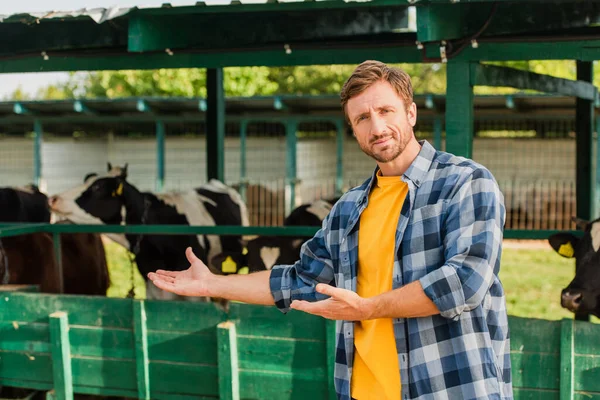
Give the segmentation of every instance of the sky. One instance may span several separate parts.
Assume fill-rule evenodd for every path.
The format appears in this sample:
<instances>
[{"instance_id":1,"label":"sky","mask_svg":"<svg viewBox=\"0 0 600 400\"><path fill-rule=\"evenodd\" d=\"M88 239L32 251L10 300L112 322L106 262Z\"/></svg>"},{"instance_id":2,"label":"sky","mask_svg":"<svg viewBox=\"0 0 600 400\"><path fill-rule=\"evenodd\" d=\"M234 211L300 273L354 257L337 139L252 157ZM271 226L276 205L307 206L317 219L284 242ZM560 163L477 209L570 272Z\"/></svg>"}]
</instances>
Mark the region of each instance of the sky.
<instances>
[{"instance_id":1,"label":"sky","mask_svg":"<svg viewBox=\"0 0 600 400\"><path fill-rule=\"evenodd\" d=\"M22 0L16 1L0 0L0 15L9 15L22 12L63 11L70 11L85 8L96 8L100 7L107 8L117 6L122 7L143 6L159 6L164 3L170 3L173 5L190 5L196 2L192 0L80 0ZM0 99L4 99L16 89L20 86L26 93L35 94L38 88L67 79L67 73L28 73L26 74L0 74Z\"/></svg>"}]
</instances>

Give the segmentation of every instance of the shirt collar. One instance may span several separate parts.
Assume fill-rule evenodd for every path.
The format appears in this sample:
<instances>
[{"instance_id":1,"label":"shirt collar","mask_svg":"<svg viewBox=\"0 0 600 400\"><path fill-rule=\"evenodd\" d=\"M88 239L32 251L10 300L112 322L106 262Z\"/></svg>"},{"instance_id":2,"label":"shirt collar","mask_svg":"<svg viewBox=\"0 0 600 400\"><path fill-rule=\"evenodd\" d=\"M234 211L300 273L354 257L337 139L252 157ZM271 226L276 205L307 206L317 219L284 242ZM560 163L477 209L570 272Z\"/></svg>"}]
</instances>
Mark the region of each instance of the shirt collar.
<instances>
[{"instance_id":1,"label":"shirt collar","mask_svg":"<svg viewBox=\"0 0 600 400\"><path fill-rule=\"evenodd\" d=\"M403 179L412 181L419 188L429 170L436 153L436 149L424 139L418 142L421 148L417 156L403 175ZM369 180L363 184L363 193L360 199L361 204L367 201L370 191L377 181L376 175L380 167L376 167L373 172L370 180Z\"/></svg>"}]
</instances>

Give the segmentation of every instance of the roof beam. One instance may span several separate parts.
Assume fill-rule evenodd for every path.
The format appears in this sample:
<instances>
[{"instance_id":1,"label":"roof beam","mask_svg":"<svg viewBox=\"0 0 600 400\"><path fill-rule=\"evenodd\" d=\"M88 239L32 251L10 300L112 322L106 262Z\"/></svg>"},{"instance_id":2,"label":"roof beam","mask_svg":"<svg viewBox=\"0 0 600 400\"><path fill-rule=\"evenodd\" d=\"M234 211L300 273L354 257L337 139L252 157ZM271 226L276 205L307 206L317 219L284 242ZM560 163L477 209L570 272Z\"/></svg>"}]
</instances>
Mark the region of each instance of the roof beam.
<instances>
[{"instance_id":1,"label":"roof beam","mask_svg":"<svg viewBox=\"0 0 600 400\"><path fill-rule=\"evenodd\" d=\"M592 84L588 82L565 79L512 68L487 65L475 65L472 69L472 74L471 79L473 85L510 87L527 90L534 90L546 93L555 93L595 101L597 94L597 88Z\"/></svg>"},{"instance_id":2,"label":"roof beam","mask_svg":"<svg viewBox=\"0 0 600 400\"><path fill-rule=\"evenodd\" d=\"M565 35L565 30L594 26L600 22L600 3L588 2L567 3L554 0L544 2L542 7L537 3L514 3L465 2L426 4L417 7L417 39L420 43L447 41L461 39L461 43L457 43L455 47L471 41L493 36L504 35L526 34L532 32L560 38Z\"/></svg>"},{"instance_id":3,"label":"roof beam","mask_svg":"<svg viewBox=\"0 0 600 400\"><path fill-rule=\"evenodd\" d=\"M6 59L0 59L0 73L28 72L78 71L174 68L211 68L237 66L270 66L357 64L367 59L375 59L390 63L414 63L421 62L421 53L416 46L390 45L388 46L369 46L356 48L338 47L334 46L316 49L295 49L288 55L283 48L274 50L238 51L218 53L181 53L175 52L172 57L164 52L156 53L144 53L113 55L100 55L62 56L51 54L48 60L44 61L41 57L36 56Z\"/></svg>"},{"instance_id":4,"label":"roof beam","mask_svg":"<svg viewBox=\"0 0 600 400\"><path fill-rule=\"evenodd\" d=\"M388 5L366 9L360 8L327 8L294 13L282 11L272 11L260 18L249 18L246 13L207 14L203 13L150 15L142 13L132 13L129 19L128 38L128 52L166 51L175 55L179 49L188 49L214 51L214 49L255 49L263 47L278 48L283 51L286 44L291 45L291 50L295 51L293 44L307 44L321 41L328 42L343 42L356 37L369 38L380 41L384 38L402 37L401 31L407 31L409 26L408 6ZM264 23L265 18L269 18L269 24Z\"/></svg>"}]
</instances>

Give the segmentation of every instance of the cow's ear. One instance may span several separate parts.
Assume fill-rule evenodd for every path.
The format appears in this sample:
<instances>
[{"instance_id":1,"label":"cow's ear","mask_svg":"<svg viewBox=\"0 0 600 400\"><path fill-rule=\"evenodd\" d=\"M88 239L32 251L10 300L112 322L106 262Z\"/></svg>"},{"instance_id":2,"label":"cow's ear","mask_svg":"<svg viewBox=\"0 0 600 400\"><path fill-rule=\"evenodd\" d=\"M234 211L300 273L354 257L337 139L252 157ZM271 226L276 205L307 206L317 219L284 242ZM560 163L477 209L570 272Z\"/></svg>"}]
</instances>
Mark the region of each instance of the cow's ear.
<instances>
[{"instance_id":1,"label":"cow's ear","mask_svg":"<svg viewBox=\"0 0 600 400\"><path fill-rule=\"evenodd\" d=\"M109 162L107 162L107 172L110 172L112 169L112 164Z\"/></svg>"},{"instance_id":2,"label":"cow's ear","mask_svg":"<svg viewBox=\"0 0 600 400\"><path fill-rule=\"evenodd\" d=\"M553 249L560 255L566 258L574 258L575 248L579 240L576 236L568 233L556 233L558 234L551 235L548 240Z\"/></svg>"},{"instance_id":3,"label":"cow's ear","mask_svg":"<svg viewBox=\"0 0 600 400\"><path fill-rule=\"evenodd\" d=\"M211 265L218 269L221 274L233 274L240 273L240 270L244 267L240 264L240 260L237 260L237 257L232 257L232 254L222 253L213 257L211 261Z\"/></svg>"},{"instance_id":4,"label":"cow's ear","mask_svg":"<svg viewBox=\"0 0 600 400\"><path fill-rule=\"evenodd\" d=\"M128 163L125 163L122 169L122 171L120 177L124 179L128 178L127 177L128 172L127 171L128 167Z\"/></svg>"},{"instance_id":5,"label":"cow's ear","mask_svg":"<svg viewBox=\"0 0 600 400\"><path fill-rule=\"evenodd\" d=\"M590 223L591 222L577 217L572 217L572 222L575 223L577 229L582 231L586 231Z\"/></svg>"}]
</instances>

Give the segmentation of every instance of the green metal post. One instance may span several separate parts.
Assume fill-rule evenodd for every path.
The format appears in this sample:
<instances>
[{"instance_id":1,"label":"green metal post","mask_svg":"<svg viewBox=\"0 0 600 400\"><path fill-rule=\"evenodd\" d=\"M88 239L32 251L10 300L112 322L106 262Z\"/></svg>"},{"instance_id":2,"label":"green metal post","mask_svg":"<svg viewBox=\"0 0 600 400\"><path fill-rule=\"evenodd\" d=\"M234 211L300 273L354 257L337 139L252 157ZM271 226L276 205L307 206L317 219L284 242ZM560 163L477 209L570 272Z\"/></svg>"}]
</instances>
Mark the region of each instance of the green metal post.
<instances>
[{"instance_id":1,"label":"green metal post","mask_svg":"<svg viewBox=\"0 0 600 400\"><path fill-rule=\"evenodd\" d=\"M288 215L295 207L296 177L297 179L297 133L298 123L296 119L292 119L287 122L286 127L286 191L287 193L286 198L290 200L286 202L286 207L285 214Z\"/></svg>"},{"instance_id":2,"label":"green metal post","mask_svg":"<svg viewBox=\"0 0 600 400\"><path fill-rule=\"evenodd\" d=\"M442 150L442 117L438 115L437 114L434 118L433 124L434 142L434 147L438 150Z\"/></svg>"},{"instance_id":3,"label":"green metal post","mask_svg":"<svg viewBox=\"0 0 600 400\"><path fill-rule=\"evenodd\" d=\"M247 134L247 130L248 120L241 120L240 123L240 194L245 203L247 201L246 197L247 187L247 171L246 160L247 155L246 153L247 149L246 138Z\"/></svg>"},{"instance_id":4,"label":"green metal post","mask_svg":"<svg viewBox=\"0 0 600 400\"><path fill-rule=\"evenodd\" d=\"M53 242L55 255L56 263L57 268L56 275L59 291L59 293L64 293L64 281L62 259L61 240L60 233L56 232L53 232Z\"/></svg>"},{"instance_id":5,"label":"green metal post","mask_svg":"<svg viewBox=\"0 0 600 400\"><path fill-rule=\"evenodd\" d=\"M335 193L339 197L343 192L343 179L344 177L343 164L344 144L345 140L345 120L341 119L336 120L336 170Z\"/></svg>"},{"instance_id":6,"label":"green metal post","mask_svg":"<svg viewBox=\"0 0 600 400\"><path fill-rule=\"evenodd\" d=\"M53 382L55 394L58 400L73 400L73 383L71 361L70 345L67 313L58 310L49 316L49 321L50 335L52 347L52 362Z\"/></svg>"},{"instance_id":7,"label":"green metal post","mask_svg":"<svg viewBox=\"0 0 600 400\"><path fill-rule=\"evenodd\" d=\"M593 205L593 174L594 170L593 149L593 101L577 98L576 102L576 188L577 216L582 219L591 220L594 218L592 209ZM577 61L577 79L586 82L592 82L593 74L593 62L587 62Z\"/></svg>"},{"instance_id":8,"label":"green metal post","mask_svg":"<svg viewBox=\"0 0 600 400\"><path fill-rule=\"evenodd\" d=\"M34 166L33 181L38 187L41 182L42 166L42 162L41 149L42 143L43 127L41 121L38 119L34 119L34 149L33 147L34 155Z\"/></svg>"},{"instance_id":9,"label":"green metal post","mask_svg":"<svg viewBox=\"0 0 600 400\"><path fill-rule=\"evenodd\" d=\"M147 327L146 323L147 317L145 307L145 302L142 300L134 300L133 305L133 313L135 341L136 368L138 388L138 399L150 399L149 357L148 354L148 348Z\"/></svg>"},{"instance_id":10,"label":"green metal post","mask_svg":"<svg viewBox=\"0 0 600 400\"><path fill-rule=\"evenodd\" d=\"M473 126L473 87L471 78L472 72L472 64L468 62L454 61L449 61L447 68L446 120L446 151L459 156L472 157Z\"/></svg>"},{"instance_id":11,"label":"green metal post","mask_svg":"<svg viewBox=\"0 0 600 400\"><path fill-rule=\"evenodd\" d=\"M560 400L573 400L574 396L574 327L575 321L564 318L561 322L560 362Z\"/></svg>"},{"instance_id":12,"label":"green metal post","mask_svg":"<svg viewBox=\"0 0 600 400\"><path fill-rule=\"evenodd\" d=\"M207 68L207 102L206 125L206 142L207 146L206 150L207 154L207 180L216 179L224 182L225 178L224 173L224 148L225 126L225 100L223 84L223 68Z\"/></svg>"},{"instance_id":13,"label":"green metal post","mask_svg":"<svg viewBox=\"0 0 600 400\"><path fill-rule=\"evenodd\" d=\"M157 192L162 192L164 188L165 178L165 123L161 120L156 120L156 136L157 166L156 189Z\"/></svg>"},{"instance_id":14,"label":"green metal post","mask_svg":"<svg viewBox=\"0 0 600 400\"><path fill-rule=\"evenodd\" d=\"M219 398L225 400L240 400L239 369L236 326L232 321L226 321L217 325L218 364L219 378Z\"/></svg>"}]
</instances>

